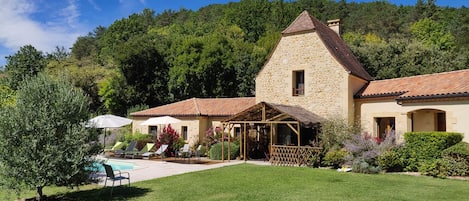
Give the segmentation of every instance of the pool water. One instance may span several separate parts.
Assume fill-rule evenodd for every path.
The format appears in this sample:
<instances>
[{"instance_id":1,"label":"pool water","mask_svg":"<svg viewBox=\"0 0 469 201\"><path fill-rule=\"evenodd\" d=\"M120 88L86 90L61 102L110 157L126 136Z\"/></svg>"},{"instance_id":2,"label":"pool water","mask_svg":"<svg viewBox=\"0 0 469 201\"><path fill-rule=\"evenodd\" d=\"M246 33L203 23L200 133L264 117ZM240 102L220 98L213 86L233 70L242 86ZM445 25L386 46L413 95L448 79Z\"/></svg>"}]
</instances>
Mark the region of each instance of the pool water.
<instances>
[{"instance_id":1,"label":"pool water","mask_svg":"<svg viewBox=\"0 0 469 201\"><path fill-rule=\"evenodd\" d=\"M114 171L115 170L132 170L136 167L134 163L124 162L108 160L108 161L105 162L105 164L111 165ZM95 167L97 168L99 172L105 172L104 167L103 165L99 163L95 163L94 166Z\"/></svg>"}]
</instances>

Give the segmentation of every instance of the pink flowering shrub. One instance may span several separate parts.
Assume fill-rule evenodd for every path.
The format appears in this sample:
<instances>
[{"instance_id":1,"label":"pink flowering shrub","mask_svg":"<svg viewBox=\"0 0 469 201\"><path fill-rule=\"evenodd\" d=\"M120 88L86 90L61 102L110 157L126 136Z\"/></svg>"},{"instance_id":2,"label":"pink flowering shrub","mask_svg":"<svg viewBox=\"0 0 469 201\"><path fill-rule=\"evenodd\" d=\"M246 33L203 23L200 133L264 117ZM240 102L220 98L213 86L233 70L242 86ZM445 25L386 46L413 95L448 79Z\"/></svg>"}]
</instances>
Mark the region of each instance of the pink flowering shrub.
<instances>
[{"instance_id":1,"label":"pink flowering shrub","mask_svg":"<svg viewBox=\"0 0 469 201\"><path fill-rule=\"evenodd\" d=\"M222 137L226 142L228 135L227 133L223 133L221 128L219 127L214 127L216 128L210 127L206 132L205 143L209 146L210 146L217 143L222 141Z\"/></svg>"},{"instance_id":2,"label":"pink flowering shrub","mask_svg":"<svg viewBox=\"0 0 469 201\"><path fill-rule=\"evenodd\" d=\"M171 125L166 126L168 127L164 127L162 132L158 137L157 144L156 142L156 147L160 147L161 145L166 144L168 145L168 147L166 151L167 155L169 153L173 153L175 149L179 148L178 147L179 133L178 135L177 131L172 128Z\"/></svg>"}]
</instances>

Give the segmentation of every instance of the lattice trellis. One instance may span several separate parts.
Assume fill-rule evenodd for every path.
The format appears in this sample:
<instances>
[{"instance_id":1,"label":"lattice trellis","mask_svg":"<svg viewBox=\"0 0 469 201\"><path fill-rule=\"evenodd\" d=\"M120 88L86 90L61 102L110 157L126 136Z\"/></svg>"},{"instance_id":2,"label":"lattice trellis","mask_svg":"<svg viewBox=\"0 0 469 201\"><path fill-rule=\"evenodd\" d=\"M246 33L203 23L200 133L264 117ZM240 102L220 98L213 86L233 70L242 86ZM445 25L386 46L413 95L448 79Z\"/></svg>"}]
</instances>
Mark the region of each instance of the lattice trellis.
<instances>
[{"instance_id":1,"label":"lattice trellis","mask_svg":"<svg viewBox=\"0 0 469 201\"><path fill-rule=\"evenodd\" d=\"M309 166L314 159L320 154L321 148L317 147L301 146L292 146L272 145L270 161L272 165L283 166L299 166L304 165Z\"/></svg>"}]
</instances>

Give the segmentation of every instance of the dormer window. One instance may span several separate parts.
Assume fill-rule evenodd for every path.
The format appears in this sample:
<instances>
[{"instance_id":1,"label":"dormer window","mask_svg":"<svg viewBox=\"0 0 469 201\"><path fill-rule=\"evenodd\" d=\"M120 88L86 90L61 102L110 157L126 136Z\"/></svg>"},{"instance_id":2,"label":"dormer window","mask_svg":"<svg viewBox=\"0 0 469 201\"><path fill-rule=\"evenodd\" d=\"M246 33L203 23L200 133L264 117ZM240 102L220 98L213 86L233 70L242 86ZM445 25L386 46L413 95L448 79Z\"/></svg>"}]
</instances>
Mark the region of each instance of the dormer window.
<instances>
[{"instance_id":1,"label":"dormer window","mask_svg":"<svg viewBox=\"0 0 469 201\"><path fill-rule=\"evenodd\" d=\"M293 71L293 94L291 95L296 96L303 96L304 94L304 70L299 70L301 71Z\"/></svg>"}]
</instances>

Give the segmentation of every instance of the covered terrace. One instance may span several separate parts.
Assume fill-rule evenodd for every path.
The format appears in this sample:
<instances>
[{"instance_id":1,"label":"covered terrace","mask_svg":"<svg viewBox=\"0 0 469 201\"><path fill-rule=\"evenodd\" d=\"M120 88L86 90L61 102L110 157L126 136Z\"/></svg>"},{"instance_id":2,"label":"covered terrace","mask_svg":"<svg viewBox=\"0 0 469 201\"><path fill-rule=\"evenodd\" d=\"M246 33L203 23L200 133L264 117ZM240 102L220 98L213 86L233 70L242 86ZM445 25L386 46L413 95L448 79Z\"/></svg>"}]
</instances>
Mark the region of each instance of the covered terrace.
<instances>
[{"instance_id":1,"label":"covered terrace","mask_svg":"<svg viewBox=\"0 0 469 201\"><path fill-rule=\"evenodd\" d=\"M240 155L245 161L249 158L260 158L259 156L270 158L270 162L274 165L294 166L309 165L316 157L319 153L321 149L318 145L318 133L321 117L299 106L285 105L261 102L223 121L222 122L223 130L227 129L229 133L234 133L236 137L240 139Z\"/></svg>"}]
</instances>

